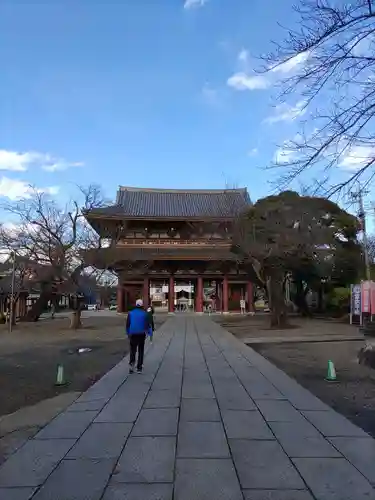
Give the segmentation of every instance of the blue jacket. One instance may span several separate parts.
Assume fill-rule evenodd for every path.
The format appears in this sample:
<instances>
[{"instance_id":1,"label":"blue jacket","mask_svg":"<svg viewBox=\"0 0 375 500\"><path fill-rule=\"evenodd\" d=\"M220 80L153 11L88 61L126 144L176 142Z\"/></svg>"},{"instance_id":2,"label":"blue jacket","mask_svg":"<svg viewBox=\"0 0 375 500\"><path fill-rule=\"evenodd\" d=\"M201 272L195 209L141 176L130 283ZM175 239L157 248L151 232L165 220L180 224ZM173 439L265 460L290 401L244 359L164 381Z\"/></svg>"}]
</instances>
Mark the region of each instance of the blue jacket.
<instances>
[{"instance_id":1,"label":"blue jacket","mask_svg":"<svg viewBox=\"0 0 375 500\"><path fill-rule=\"evenodd\" d=\"M127 334L131 336L131 335L144 334L148 332L149 326L149 319L148 315L144 309L137 306L136 308L129 312L127 317L126 330Z\"/></svg>"}]
</instances>

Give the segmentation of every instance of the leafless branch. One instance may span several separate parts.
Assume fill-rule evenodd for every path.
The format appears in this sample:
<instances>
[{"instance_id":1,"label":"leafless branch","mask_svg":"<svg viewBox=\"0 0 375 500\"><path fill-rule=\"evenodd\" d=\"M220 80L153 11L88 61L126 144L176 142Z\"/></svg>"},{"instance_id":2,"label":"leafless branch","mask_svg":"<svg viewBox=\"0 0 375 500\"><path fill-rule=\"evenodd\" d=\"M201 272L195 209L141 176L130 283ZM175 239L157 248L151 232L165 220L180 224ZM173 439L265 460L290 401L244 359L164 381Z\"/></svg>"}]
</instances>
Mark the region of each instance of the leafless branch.
<instances>
[{"instance_id":1,"label":"leafless branch","mask_svg":"<svg viewBox=\"0 0 375 500\"><path fill-rule=\"evenodd\" d=\"M336 2L329 0L301 0L295 9L299 19L299 30L290 30L284 41L276 46L276 50L262 58L265 64L262 71L282 71L288 63L290 70L282 81L282 98L291 93L299 93L312 111L308 119L301 120L301 132L292 140L283 145L284 157L275 160L274 165L284 170L278 185L283 189L299 176L308 172L310 177L318 179L324 177L330 181L326 193L337 193L352 185L359 179L366 183L372 175L375 158L375 81L374 77L375 61L375 17L370 0L360 0Z\"/></svg>"}]
</instances>

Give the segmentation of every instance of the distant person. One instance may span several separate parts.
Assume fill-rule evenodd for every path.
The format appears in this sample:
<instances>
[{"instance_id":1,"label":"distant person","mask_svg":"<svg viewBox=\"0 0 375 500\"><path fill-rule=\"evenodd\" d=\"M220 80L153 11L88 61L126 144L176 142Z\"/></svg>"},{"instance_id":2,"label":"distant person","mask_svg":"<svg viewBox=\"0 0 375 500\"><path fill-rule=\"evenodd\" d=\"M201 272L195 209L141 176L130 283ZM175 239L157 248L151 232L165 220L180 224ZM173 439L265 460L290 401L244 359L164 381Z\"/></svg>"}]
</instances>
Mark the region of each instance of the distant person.
<instances>
[{"instance_id":1,"label":"distant person","mask_svg":"<svg viewBox=\"0 0 375 500\"><path fill-rule=\"evenodd\" d=\"M155 328L153 314L154 316L154 310L151 306L147 308L148 319L149 323L148 333L151 343L153 340L153 335Z\"/></svg>"},{"instance_id":2,"label":"distant person","mask_svg":"<svg viewBox=\"0 0 375 500\"><path fill-rule=\"evenodd\" d=\"M240 308L241 314L246 314L246 303L244 299L241 299L240 302Z\"/></svg>"},{"instance_id":3,"label":"distant person","mask_svg":"<svg viewBox=\"0 0 375 500\"><path fill-rule=\"evenodd\" d=\"M149 316L143 307L143 300L139 298L136 302L136 307L128 313L126 328L127 335L129 336L130 342L130 354L129 373L133 373L135 364L137 351L138 351L137 369L137 373L142 373L143 365L144 351L145 339L149 329Z\"/></svg>"}]
</instances>

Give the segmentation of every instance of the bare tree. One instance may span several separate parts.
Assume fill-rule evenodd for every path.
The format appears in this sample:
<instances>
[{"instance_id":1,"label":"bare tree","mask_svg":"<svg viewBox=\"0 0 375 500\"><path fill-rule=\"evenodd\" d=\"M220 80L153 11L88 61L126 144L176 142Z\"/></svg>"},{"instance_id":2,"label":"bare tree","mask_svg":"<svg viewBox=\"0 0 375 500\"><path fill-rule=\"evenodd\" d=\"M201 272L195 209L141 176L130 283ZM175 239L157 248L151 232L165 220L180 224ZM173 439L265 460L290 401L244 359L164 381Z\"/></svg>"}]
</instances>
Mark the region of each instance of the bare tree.
<instances>
[{"instance_id":1,"label":"bare tree","mask_svg":"<svg viewBox=\"0 0 375 500\"><path fill-rule=\"evenodd\" d=\"M280 181L284 187L297 177L309 170L309 177L315 177L315 187L319 192L330 195L348 190L359 178L364 186L371 181L375 174L375 81L374 75L375 63L375 6L373 0L301 0L294 8L298 17L298 29L289 30L284 42L276 44L277 49L263 58L266 62L264 71L287 75L282 81L282 98L292 94L302 96L304 106L309 108L308 118L301 119L301 129L297 136L284 144L283 154L275 162L274 166L284 167ZM340 176L333 179L331 175L339 167L341 171Z\"/></svg>"},{"instance_id":2,"label":"bare tree","mask_svg":"<svg viewBox=\"0 0 375 500\"><path fill-rule=\"evenodd\" d=\"M80 325L80 315L81 309L77 295L80 285L81 276L87 266L82 257L82 249L99 249L102 245L102 241L87 223L83 215L84 211L104 206L105 202L98 187L93 185L86 188L79 188L82 205L79 199L72 200L64 207L59 206L56 201L36 189L32 189L30 196L14 203L10 203L2 207L14 222L14 226L10 230L9 225L3 225L0 229L0 248L21 257L29 262L28 267L32 274L30 278L34 284L38 283L40 290L40 296L27 313L24 319L30 321L36 321L48 304L57 295L63 293L72 294L74 298L75 308L72 320L72 327L77 329Z\"/></svg>"},{"instance_id":3,"label":"bare tree","mask_svg":"<svg viewBox=\"0 0 375 500\"><path fill-rule=\"evenodd\" d=\"M373 265L375 264L375 238L374 236L370 236L367 241L368 253L370 264Z\"/></svg>"}]
</instances>

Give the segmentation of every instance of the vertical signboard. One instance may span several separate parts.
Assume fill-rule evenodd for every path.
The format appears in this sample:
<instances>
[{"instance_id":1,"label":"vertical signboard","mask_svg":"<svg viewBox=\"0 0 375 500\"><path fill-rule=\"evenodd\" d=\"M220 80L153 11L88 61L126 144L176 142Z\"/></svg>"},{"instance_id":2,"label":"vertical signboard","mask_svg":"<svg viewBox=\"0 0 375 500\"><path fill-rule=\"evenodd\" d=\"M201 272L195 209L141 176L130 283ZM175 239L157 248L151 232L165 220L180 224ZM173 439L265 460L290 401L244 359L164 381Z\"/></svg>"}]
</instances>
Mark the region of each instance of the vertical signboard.
<instances>
[{"instance_id":1,"label":"vertical signboard","mask_svg":"<svg viewBox=\"0 0 375 500\"><path fill-rule=\"evenodd\" d=\"M351 285L351 291L350 314L350 324L354 323L353 322L353 317L359 317L360 324L362 324L362 319L361 296L361 285L357 284L353 285Z\"/></svg>"},{"instance_id":2,"label":"vertical signboard","mask_svg":"<svg viewBox=\"0 0 375 500\"><path fill-rule=\"evenodd\" d=\"M370 309L371 315L374 315L375 313L375 282L371 281L370 284Z\"/></svg>"},{"instance_id":3,"label":"vertical signboard","mask_svg":"<svg viewBox=\"0 0 375 500\"><path fill-rule=\"evenodd\" d=\"M361 285L355 284L357 285L351 285L351 312L353 316L360 316L361 312Z\"/></svg>"},{"instance_id":4,"label":"vertical signboard","mask_svg":"<svg viewBox=\"0 0 375 500\"><path fill-rule=\"evenodd\" d=\"M362 287L361 292L361 307L362 313L366 314L370 314L371 312L371 282L369 281L363 281L361 287Z\"/></svg>"}]
</instances>

